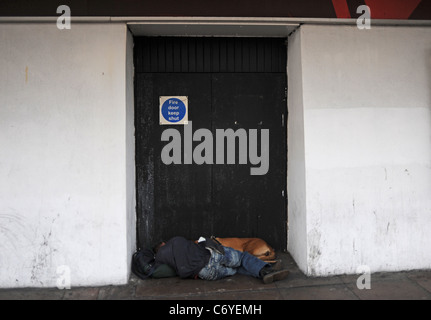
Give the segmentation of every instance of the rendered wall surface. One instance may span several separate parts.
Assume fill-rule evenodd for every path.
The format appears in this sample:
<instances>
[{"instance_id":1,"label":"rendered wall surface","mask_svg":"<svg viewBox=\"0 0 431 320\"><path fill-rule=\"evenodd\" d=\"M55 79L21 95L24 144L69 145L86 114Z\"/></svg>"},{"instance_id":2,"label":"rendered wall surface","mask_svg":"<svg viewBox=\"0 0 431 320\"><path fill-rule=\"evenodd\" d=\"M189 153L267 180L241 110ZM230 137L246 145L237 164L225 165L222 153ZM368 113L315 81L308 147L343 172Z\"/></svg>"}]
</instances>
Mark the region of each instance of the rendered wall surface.
<instances>
[{"instance_id":1,"label":"rendered wall surface","mask_svg":"<svg viewBox=\"0 0 431 320\"><path fill-rule=\"evenodd\" d=\"M288 250L295 259L299 267L304 271L307 267L307 245L306 220L307 216L306 207L306 191L304 129L304 118L302 65L301 31L297 30L289 39L288 46L288 171L287 187L288 191Z\"/></svg>"},{"instance_id":2,"label":"rendered wall surface","mask_svg":"<svg viewBox=\"0 0 431 320\"><path fill-rule=\"evenodd\" d=\"M303 121L305 171L306 199L300 210L306 210L306 235L307 257L306 267L302 262L303 271L310 275L326 275L356 272L358 266L367 264L372 272L431 268L430 236L431 224L431 29L408 27L374 27L370 30L360 30L355 27L327 26L304 26L300 29L300 42L296 44L301 52ZM296 211L289 208L290 222ZM296 101L289 109L301 108ZM300 238L290 245L298 248ZM289 151L289 161L299 155L292 155ZM298 135L289 139L302 138Z\"/></svg>"},{"instance_id":3,"label":"rendered wall surface","mask_svg":"<svg viewBox=\"0 0 431 320\"><path fill-rule=\"evenodd\" d=\"M431 29L415 27L374 27L370 30L359 30L355 27L303 25L289 37L288 57L288 179L289 251L305 274L316 276L356 272L358 265L369 265L371 272L431 268L431 252L428 248L431 221ZM55 24L3 24L0 30L0 287L55 287L65 265L70 269L71 286L125 284L130 274L130 259L135 246L135 195L133 102L133 39L124 24L73 24L72 30L58 30Z\"/></svg>"},{"instance_id":4,"label":"rendered wall surface","mask_svg":"<svg viewBox=\"0 0 431 320\"><path fill-rule=\"evenodd\" d=\"M131 39L124 24L73 24L71 30L59 30L54 24L0 24L0 244L0 287L55 287L60 276L67 276L61 266L69 267L71 286L122 284L127 282L130 272L130 256L134 248L134 184L133 89L125 91L132 81L133 67L130 61ZM126 82L126 69L130 79ZM126 56L129 60L126 68Z\"/></svg>"}]
</instances>

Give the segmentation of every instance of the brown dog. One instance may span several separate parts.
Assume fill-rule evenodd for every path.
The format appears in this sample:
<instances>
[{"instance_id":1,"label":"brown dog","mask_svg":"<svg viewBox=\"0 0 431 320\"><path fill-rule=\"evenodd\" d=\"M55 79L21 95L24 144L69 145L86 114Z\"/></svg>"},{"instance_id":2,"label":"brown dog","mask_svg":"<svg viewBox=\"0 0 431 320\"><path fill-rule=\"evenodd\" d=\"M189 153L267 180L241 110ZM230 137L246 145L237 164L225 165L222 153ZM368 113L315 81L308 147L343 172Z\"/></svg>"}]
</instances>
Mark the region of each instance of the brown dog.
<instances>
[{"instance_id":1,"label":"brown dog","mask_svg":"<svg viewBox=\"0 0 431 320\"><path fill-rule=\"evenodd\" d=\"M243 252L247 252L264 261L268 262L272 262L276 257L274 249L270 246L263 240L259 238L216 238L222 245L226 247L230 247L236 250Z\"/></svg>"}]
</instances>

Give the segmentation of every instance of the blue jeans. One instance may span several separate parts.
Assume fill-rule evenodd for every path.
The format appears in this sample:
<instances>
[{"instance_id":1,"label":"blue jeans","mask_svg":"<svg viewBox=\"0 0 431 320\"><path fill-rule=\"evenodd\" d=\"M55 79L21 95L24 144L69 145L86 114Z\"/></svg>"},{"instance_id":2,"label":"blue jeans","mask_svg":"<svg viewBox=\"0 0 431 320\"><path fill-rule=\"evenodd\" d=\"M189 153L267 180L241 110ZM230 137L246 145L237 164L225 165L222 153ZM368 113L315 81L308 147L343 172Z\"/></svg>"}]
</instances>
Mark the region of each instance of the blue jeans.
<instances>
[{"instance_id":1,"label":"blue jeans","mask_svg":"<svg viewBox=\"0 0 431 320\"><path fill-rule=\"evenodd\" d=\"M199 278L206 280L216 280L231 276L237 273L252 276L258 278L260 277L259 273L262 268L268 264L246 252L241 252L228 247L223 247L226 253L223 255L211 250L211 256L209 261L205 267L198 274Z\"/></svg>"}]
</instances>

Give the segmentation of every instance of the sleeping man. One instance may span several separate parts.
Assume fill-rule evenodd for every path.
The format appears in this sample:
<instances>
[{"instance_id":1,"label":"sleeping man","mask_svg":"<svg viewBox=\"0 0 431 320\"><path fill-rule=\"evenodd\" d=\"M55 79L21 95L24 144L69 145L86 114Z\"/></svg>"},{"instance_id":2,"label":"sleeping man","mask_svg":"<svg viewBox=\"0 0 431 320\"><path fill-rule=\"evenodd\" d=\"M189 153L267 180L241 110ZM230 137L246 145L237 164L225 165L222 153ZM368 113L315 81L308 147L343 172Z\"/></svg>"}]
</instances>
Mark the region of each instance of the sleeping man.
<instances>
[{"instance_id":1,"label":"sleeping man","mask_svg":"<svg viewBox=\"0 0 431 320\"><path fill-rule=\"evenodd\" d=\"M223 246L212 239L205 239L197 243L186 239L182 237L175 237L166 242L162 242L154 248L156 266L165 264L173 268L178 276L182 278L198 278L206 280L216 280L231 276L237 273L251 276L261 279L265 284L284 279L288 276L288 270L280 270L246 252L241 252L232 248Z\"/></svg>"}]
</instances>

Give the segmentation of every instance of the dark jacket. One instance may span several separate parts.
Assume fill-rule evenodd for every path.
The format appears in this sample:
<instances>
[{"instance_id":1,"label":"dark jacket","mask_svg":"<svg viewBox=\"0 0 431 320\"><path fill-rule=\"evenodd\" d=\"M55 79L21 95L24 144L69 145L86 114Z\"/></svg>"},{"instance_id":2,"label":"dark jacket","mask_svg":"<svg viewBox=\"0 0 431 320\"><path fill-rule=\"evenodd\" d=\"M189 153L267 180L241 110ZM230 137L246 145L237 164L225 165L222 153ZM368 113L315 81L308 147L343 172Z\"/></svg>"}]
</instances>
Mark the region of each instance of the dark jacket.
<instances>
[{"instance_id":1,"label":"dark jacket","mask_svg":"<svg viewBox=\"0 0 431 320\"><path fill-rule=\"evenodd\" d=\"M160 248L156 255L156 259L155 260L156 264L166 264L174 268L178 276L182 278L194 278L208 262L211 255L210 251L206 249L203 245L195 243L182 237L175 237L166 242L166 244Z\"/></svg>"}]
</instances>

